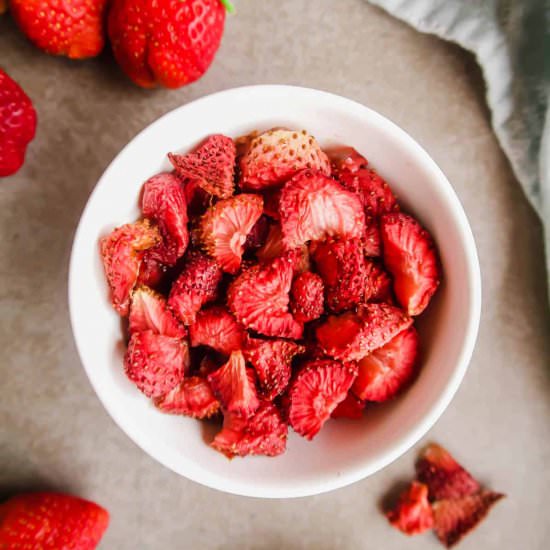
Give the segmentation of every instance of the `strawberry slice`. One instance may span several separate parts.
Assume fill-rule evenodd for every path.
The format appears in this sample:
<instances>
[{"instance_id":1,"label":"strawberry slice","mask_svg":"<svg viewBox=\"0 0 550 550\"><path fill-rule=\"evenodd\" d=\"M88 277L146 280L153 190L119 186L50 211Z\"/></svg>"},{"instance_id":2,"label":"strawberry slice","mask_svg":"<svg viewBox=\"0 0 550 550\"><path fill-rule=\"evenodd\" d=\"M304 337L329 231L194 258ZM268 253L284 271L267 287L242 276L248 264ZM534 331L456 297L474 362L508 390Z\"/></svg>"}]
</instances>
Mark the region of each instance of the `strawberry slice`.
<instances>
[{"instance_id":1,"label":"strawberry slice","mask_svg":"<svg viewBox=\"0 0 550 550\"><path fill-rule=\"evenodd\" d=\"M372 352L358 362L359 372L353 386L353 391L359 398L370 401L380 402L385 401L395 396L411 383L417 373L418 335L414 327L410 328L401 332L387 343Z\"/></svg>"},{"instance_id":2,"label":"strawberry slice","mask_svg":"<svg viewBox=\"0 0 550 550\"><path fill-rule=\"evenodd\" d=\"M233 178L236 153L235 145L232 139L220 134L216 134L208 137L194 152L184 155L169 153L168 156L178 175L182 178L188 180L193 180L209 194L224 199L230 197L234 191L234 183Z\"/></svg>"},{"instance_id":3,"label":"strawberry slice","mask_svg":"<svg viewBox=\"0 0 550 550\"><path fill-rule=\"evenodd\" d=\"M326 321L316 329L317 340L326 354L336 359L346 361L359 360L385 344L402 331L411 326L413 320L399 308L386 304L369 304L359 308L357 313L347 312L338 316L329 316Z\"/></svg>"},{"instance_id":4,"label":"strawberry slice","mask_svg":"<svg viewBox=\"0 0 550 550\"><path fill-rule=\"evenodd\" d=\"M199 419L203 419L211 417L219 411L220 404L214 395L210 386L206 380L197 376L194 376L184 379L182 383L176 386L168 393L155 400L155 404L162 412L173 414L184 415Z\"/></svg>"},{"instance_id":5,"label":"strawberry slice","mask_svg":"<svg viewBox=\"0 0 550 550\"><path fill-rule=\"evenodd\" d=\"M296 277L293 282L290 293L291 297L291 310L294 317L298 322L309 322L320 317L324 311L324 286L322 278L318 274L306 271Z\"/></svg>"},{"instance_id":6,"label":"strawberry slice","mask_svg":"<svg viewBox=\"0 0 550 550\"><path fill-rule=\"evenodd\" d=\"M290 424L296 432L310 440L316 435L339 403L345 399L357 373L355 366L351 363L345 365L339 362L330 360L307 361L292 382L288 391L288 418Z\"/></svg>"},{"instance_id":7,"label":"strawberry slice","mask_svg":"<svg viewBox=\"0 0 550 550\"><path fill-rule=\"evenodd\" d=\"M190 342L193 347L204 345L212 348L215 350L228 355L232 352L242 348L245 332L243 328L238 324L234 316L224 306L214 306L198 312L195 322L189 328Z\"/></svg>"},{"instance_id":8,"label":"strawberry slice","mask_svg":"<svg viewBox=\"0 0 550 550\"><path fill-rule=\"evenodd\" d=\"M111 293L112 305L119 314L125 316L129 313L130 294L136 283L144 251L153 247L160 243L161 239L157 226L153 226L146 220L132 224L127 224L117 228L107 236L100 239L100 247L104 268Z\"/></svg>"},{"instance_id":9,"label":"strawberry slice","mask_svg":"<svg viewBox=\"0 0 550 550\"><path fill-rule=\"evenodd\" d=\"M245 360L241 351L235 351L231 353L228 361L219 369L208 375L208 381L215 395L219 399L224 410L230 413L235 413L244 417L248 417L252 415L259 405L254 379L253 372L246 368L245 364Z\"/></svg>"},{"instance_id":10,"label":"strawberry slice","mask_svg":"<svg viewBox=\"0 0 550 550\"><path fill-rule=\"evenodd\" d=\"M355 173L359 170L367 167L368 163L367 159L357 152L353 147L343 146L331 149L327 152L331 161L333 175L337 177L343 172Z\"/></svg>"},{"instance_id":11,"label":"strawberry slice","mask_svg":"<svg viewBox=\"0 0 550 550\"><path fill-rule=\"evenodd\" d=\"M282 190L279 205L282 230L286 247L290 249L297 247L311 240L321 240L331 236L337 236L351 238L362 238L365 228L365 219L362 207L357 195L346 190L334 180L320 173L309 170L305 170L299 173L286 183Z\"/></svg>"},{"instance_id":12,"label":"strawberry slice","mask_svg":"<svg viewBox=\"0 0 550 550\"><path fill-rule=\"evenodd\" d=\"M299 171L308 168L327 175L330 175L330 163L327 156L321 149L315 139L305 131L299 132L282 129L275 129L263 133L251 140L247 151L240 160L241 179L240 184L243 189L257 190L283 183Z\"/></svg>"},{"instance_id":13,"label":"strawberry slice","mask_svg":"<svg viewBox=\"0 0 550 550\"><path fill-rule=\"evenodd\" d=\"M247 361L252 364L258 376L261 388L261 396L271 402L274 398L283 393L288 385L291 375L291 363L294 356L305 352L305 348L293 342L281 339L277 340L264 340L253 338L249 338L243 351L244 356Z\"/></svg>"},{"instance_id":14,"label":"strawberry slice","mask_svg":"<svg viewBox=\"0 0 550 550\"><path fill-rule=\"evenodd\" d=\"M215 299L217 295L217 288L222 276L222 272L214 260L199 252L193 251L187 257L182 272L171 288L168 304L186 325L192 324L195 320L196 314L204 304Z\"/></svg>"},{"instance_id":15,"label":"strawberry slice","mask_svg":"<svg viewBox=\"0 0 550 550\"><path fill-rule=\"evenodd\" d=\"M365 302L381 302L392 303L392 282L390 277L380 264L371 260L366 260L365 267L366 280L363 298Z\"/></svg>"},{"instance_id":16,"label":"strawberry slice","mask_svg":"<svg viewBox=\"0 0 550 550\"><path fill-rule=\"evenodd\" d=\"M183 380L184 371L189 365L188 347L186 341L181 339L157 334L151 330L135 332L131 335L125 358L125 370L129 379L148 397L159 397L171 390Z\"/></svg>"},{"instance_id":17,"label":"strawberry slice","mask_svg":"<svg viewBox=\"0 0 550 550\"><path fill-rule=\"evenodd\" d=\"M456 499L474 494L480 489L479 483L442 447L436 444L430 444L423 452L416 466L417 478L429 487L430 498L434 500L452 499Z\"/></svg>"},{"instance_id":18,"label":"strawberry slice","mask_svg":"<svg viewBox=\"0 0 550 550\"><path fill-rule=\"evenodd\" d=\"M157 288L161 283L166 273L166 267L160 262L151 256L151 250L149 250L144 253L139 272L137 282L137 286L146 286L152 288Z\"/></svg>"},{"instance_id":19,"label":"strawberry slice","mask_svg":"<svg viewBox=\"0 0 550 550\"><path fill-rule=\"evenodd\" d=\"M189 242L187 207L185 195L178 178L170 173L161 173L147 180L143 186L142 203L142 211L144 216L152 219L158 224L163 240L159 245L150 251L151 257L167 265L174 265L179 258L183 255Z\"/></svg>"},{"instance_id":20,"label":"strawberry slice","mask_svg":"<svg viewBox=\"0 0 550 550\"><path fill-rule=\"evenodd\" d=\"M381 217L381 228L384 263L394 278L394 289L397 299L410 315L418 315L424 311L440 283L440 273L437 256L432 238L413 217L400 213L393 213Z\"/></svg>"},{"instance_id":21,"label":"strawberry slice","mask_svg":"<svg viewBox=\"0 0 550 550\"><path fill-rule=\"evenodd\" d=\"M334 410L331 415L332 418L344 418L357 420L362 418L366 403L366 402L356 397L350 390L344 400L340 402Z\"/></svg>"},{"instance_id":22,"label":"strawberry slice","mask_svg":"<svg viewBox=\"0 0 550 550\"><path fill-rule=\"evenodd\" d=\"M292 281L293 267L286 257L276 258L265 265L255 265L242 272L230 285L227 294L228 306L239 322L246 327L265 335L270 336L296 339L302 337L303 325L295 320L288 311L289 299L289 293Z\"/></svg>"},{"instance_id":23,"label":"strawberry slice","mask_svg":"<svg viewBox=\"0 0 550 550\"><path fill-rule=\"evenodd\" d=\"M200 239L207 252L213 257L224 272L235 273L239 269L244 248L247 237L262 214L263 200L259 195L249 194L241 194L218 202L207 210L206 214L201 218L199 230Z\"/></svg>"},{"instance_id":24,"label":"strawberry slice","mask_svg":"<svg viewBox=\"0 0 550 550\"><path fill-rule=\"evenodd\" d=\"M179 338L186 337L186 330L167 306L166 299L159 294L147 287L142 286L134 290L132 294L129 318L129 329L130 333L142 331L151 330L157 334Z\"/></svg>"},{"instance_id":25,"label":"strawberry slice","mask_svg":"<svg viewBox=\"0 0 550 550\"><path fill-rule=\"evenodd\" d=\"M322 278L325 286L325 294L328 309L336 313L350 309L359 304L364 294L366 278L365 259L360 239L331 239L317 245L313 253L313 258L318 271Z\"/></svg>"},{"instance_id":26,"label":"strawberry slice","mask_svg":"<svg viewBox=\"0 0 550 550\"><path fill-rule=\"evenodd\" d=\"M505 497L505 495L491 491L483 490L481 492L471 495L456 499L447 499L438 501L433 504L434 526L435 532L439 539L446 547L450 548L459 542L462 538L473 530L487 515L496 502Z\"/></svg>"},{"instance_id":27,"label":"strawberry slice","mask_svg":"<svg viewBox=\"0 0 550 550\"><path fill-rule=\"evenodd\" d=\"M434 523L434 519L431 505L428 499L428 490L427 486L414 480L410 485L400 496L395 508L386 512L386 516L392 526L408 535L414 535L422 533L432 528Z\"/></svg>"},{"instance_id":28,"label":"strawberry slice","mask_svg":"<svg viewBox=\"0 0 550 550\"><path fill-rule=\"evenodd\" d=\"M259 455L274 456L282 454L285 450L288 431L287 425L283 422L280 412L271 402L261 401L254 415L247 419L234 414L225 414L222 430L218 433L211 444L213 448L223 453L229 458L236 456Z\"/></svg>"}]
</instances>

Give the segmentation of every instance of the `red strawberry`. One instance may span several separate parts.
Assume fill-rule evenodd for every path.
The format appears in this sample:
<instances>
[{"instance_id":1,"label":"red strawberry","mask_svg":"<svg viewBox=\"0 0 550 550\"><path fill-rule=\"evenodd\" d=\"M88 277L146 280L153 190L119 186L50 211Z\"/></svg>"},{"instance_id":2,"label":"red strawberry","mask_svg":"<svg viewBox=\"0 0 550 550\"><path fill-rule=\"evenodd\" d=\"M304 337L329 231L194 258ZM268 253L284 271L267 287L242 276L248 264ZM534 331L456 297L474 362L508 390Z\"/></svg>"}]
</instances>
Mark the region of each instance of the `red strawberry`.
<instances>
[{"instance_id":1,"label":"red strawberry","mask_svg":"<svg viewBox=\"0 0 550 550\"><path fill-rule=\"evenodd\" d=\"M159 261L151 257L150 249L144 253L138 276L137 283L135 284L146 286L152 288L157 288L160 284L166 273L166 267Z\"/></svg>"},{"instance_id":2,"label":"red strawberry","mask_svg":"<svg viewBox=\"0 0 550 550\"><path fill-rule=\"evenodd\" d=\"M215 299L217 295L217 288L222 276L222 272L214 260L198 252L194 251L187 256L182 272L171 288L168 304L186 325L192 324L195 320L196 314L204 304Z\"/></svg>"},{"instance_id":3,"label":"red strawberry","mask_svg":"<svg viewBox=\"0 0 550 550\"><path fill-rule=\"evenodd\" d=\"M376 349L358 362L359 372L353 386L353 391L359 398L370 401L381 402L394 397L412 381L417 372L418 336L414 326L401 332L384 345Z\"/></svg>"},{"instance_id":4,"label":"red strawberry","mask_svg":"<svg viewBox=\"0 0 550 550\"><path fill-rule=\"evenodd\" d=\"M318 433L338 404L344 400L357 374L356 367L351 363L345 365L339 362L330 360L317 360L305 363L300 371L292 382L288 391L288 417L290 424L296 432L310 440Z\"/></svg>"},{"instance_id":5,"label":"red strawberry","mask_svg":"<svg viewBox=\"0 0 550 550\"><path fill-rule=\"evenodd\" d=\"M185 378L181 384L173 388L170 392L155 400L155 405L162 411L166 413L184 415L199 419L209 418L218 412L220 405L219 401L215 397L207 381L197 376Z\"/></svg>"},{"instance_id":6,"label":"red strawberry","mask_svg":"<svg viewBox=\"0 0 550 550\"><path fill-rule=\"evenodd\" d=\"M189 358L187 342L181 339L157 334L150 330L132 333L125 357L125 370L129 379L148 397L159 397L169 392L182 381L185 369L189 367Z\"/></svg>"},{"instance_id":7,"label":"red strawberry","mask_svg":"<svg viewBox=\"0 0 550 550\"><path fill-rule=\"evenodd\" d=\"M127 224L117 228L107 236L100 239L100 248L106 275L111 291L111 298L113 306L119 314L124 316L128 314L130 299L130 294L136 283L144 251L153 247L160 243L161 238L157 228L145 220L131 224Z\"/></svg>"},{"instance_id":8,"label":"red strawberry","mask_svg":"<svg viewBox=\"0 0 550 550\"><path fill-rule=\"evenodd\" d=\"M320 317L324 311L324 286L323 281L320 276L309 271L305 271L296 277L292 283L291 292L291 310L294 317L298 322L309 322Z\"/></svg>"},{"instance_id":9,"label":"red strawberry","mask_svg":"<svg viewBox=\"0 0 550 550\"><path fill-rule=\"evenodd\" d=\"M58 550L62 549L91 550L96 548L109 524L109 514L107 510L92 502L74 496L54 493L25 493L14 496L0 505L0 548L7 550Z\"/></svg>"},{"instance_id":10,"label":"red strawberry","mask_svg":"<svg viewBox=\"0 0 550 550\"><path fill-rule=\"evenodd\" d=\"M273 259L266 265L255 265L244 271L231 283L227 294L228 306L239 322L246 327L268 336L288 338L301 338L303 330L303 325L295 320L288 311L289 299L289 293L292 281L293 267L286 257Z\"/></svg>"},{"instance_id":11,"label":"red strawberry","mask_svg":"<svg viewBox=\"0 0 550 550\"><path fill-rule=\"evenodd\" d=\"M299 173L286 183L282 190L279 207L284 242L288 249L297 247L311 240L320 240L332 236L351 238L361 237L365 229L365 220L363 210L356 195L346 190L334 180L320 173L309 170L305 170Z\"/></svg>"},{"instance_id":12,"label":"red strawberry","mask_svg":"<svg viewBox=\"0 0 550 550\"><path fill-rule=\"evenodd\" d=\"M331 161L333 174L337 177L343 172L355 173L359 170L367 167L368 161L352 147L345 146L332 149L328 151L329 157Z\"/></svg>"},{"instance_id":13,"label":"red strawberry","mask_svg":"<svg viewBox=\"0 0 550 550\"><path fill-rule=\"evenodd\" d=\"M357 313L347 312L338 316L329 316L327 320L316 329L317 340L327 355L345 361L360 360L377 348L381 347L402 331L411 326L413 320L398 308L387 304L369 304L360 308Z\"/></svg>"},{"instance_id":14,"label":"red strawberry","mask_svg":"<svg viewBox=\"0 0 550 550\"><path fill-rule=\"evenodd\" d=\"M506 495L484 490L476 494L456 499L449 499L437 501L433 504L434 526L436 534L441 542L448 548L453 546L458 543L461 539L475 528L487 515L496 502L503 498Z\"/></svg>"},{"instance_id":15,"label":"red strawberry","mask_svg":"<svg viewBox=\"0 0 550 550\"><path fill-rule=\"evenodd\" d=\"M13 174L19 170L24 161L27 146L35 135L37 120L36 113L30 99L19 85L0 68L0 177L6 177Z\"/></svg>"},{"instance_id":16,"label":"red strawberry","mask_svg":"<svg viewBox=\"0 0 550 550\"><path fill-rule=\"evenodd\" d=\"M321 149L315 139L304 130L300 132L282 129L275 129L263 133L251 140L247 151L240 160L241 179L240 184L243 189L257 190L283 183L299 171L308 168L327 175L330 175L330 164L327 156Z\"/></svg>"},{"instance_id":17,"label":"red strawberry","mask_svg":"<svg viewBox=\"0 0 550 550\"><path fill-rule=\"evenodd\" d=\"M174 314L168 309L166 301L164 297L147 287L143 286L133 290L131 301L129 319L129 329L130 333L149 330L161 335L182 338L186 336L186 329L176 318Z\"/></svg>"},{"instance_id":18,"label":"red strawberry","mask_svg":"<svg viewBox=\"0 0 550 550\"><path fill-rule=\"evenodd\" d=\"M334 410L331 415L332 418L347 418L356 420L362 418L366 403L366 402L356 397L350 390L344 400L340 402Z\"/></svg>"},{"instance_id":19,"label":"red strawberry","mask_svg":"<svg viewBox=\"0 0 550 550\"><path fill-rule=\"evenodd\" d=\"M217 434L211 445L216 449L230 458L235 456L260 455L275 456L285 452L288 428L281 418L279 410L271 403L262 401L254 415L247 419L234 414L225 414L222 430Z\"/></svg>"},{"instance_id":20,"label":"red strawberry","mask_svg":"<svg viewBox=\"0 0 550 550\"><path fill-rule=\"evenodd\" d=\"M434 523L432 508L428 500L428 490L427 486L414 480L407 489L400 496L395 508L386 512L386 516L393 527L408 535L414 535L422 533L432 528Z\"/></svg>"},{"instance_id":21,"label":"red strawberry","mask_svg":"<svg viewBox=\"0 0 550 550\"><path fill-rule=\"evenodd\" d=\"M294 356L305 352L305 348L291 341L283 340L264 340L253 338L249 338L243 353L245 358L254 368L258 377L262 391L262 397L270 401L284 392L289 382L291 375L291 363Z\"/></svg>"},{"instance_id":22,"label":"red strawberry","mask_svg":"<svg viewBox=\"0 0 550 550\"><path fill-rule=\"evenodd\" d=\"M252 228L246 239L245 245L244 246L245 250L254 250L262 247L265 243L269 232L270 226L268 216L262 215L257 221Z\"/></svg>"},{"instance_id":23,"label":"red strawberry","mask_svg":"<svg viewBox=\"0 0 550 550\"><path fill-rule=\"evenodd\" d=\"M10 0L10 10L14 19L27 38L39 48L49 54L66 56L73 59L81 59L97 56L103 48L105 42L104 37L104 18L108 0L72 0L68 2L60 2L56 0Z\"/></svg>"},{"instance_id":24,"label":"red strawberry","mask_svg":"<svg viewBox=\"0 0 550 550\"><path fill-rule=\"evenodd\" d=\"M474 494L480 489L479 483L442 447L435 444L430 444L423 452L416 466L417 478L429 487L430 498L434 500L452 499L456 499Z\"/></svg>"},{"instance_id":25,"label":"red strawberry","mask_svg":"<svg viewBox=\"0 0 550 550\"><path fill-rule=\"evenodd\" d=\"M189 240L187 225L188 221L186 200L185 195L178 178L171 173L163 173L152 177L143 185L142 206L143 216L153 219L158 225L164 241L149 253L151 257L167 265L174 265L179 258L183 255L187 247Z\"/></svg>"},{"instance_id":26,"label":"red strawberry","mask_svg":"<svg viewBox=\"0 0 550 550\"><path fill-rule=\"evenodd\" d=\"M245 332L243 328L239 325L233 315L224 306L214 306L198 312L195 322L189 328L190 342L193 347L204 345L208 346L222 353L229 355L232 351L236 351L242 348Z\"/></svg>"},{"instance_id":27,"label":"red strawberry","mask_svg":"<svg viewBox=\"0 0 550 550\"><path fill-rule=\"evenodd\" d=\"M392 282L390 277L379 264L368 259L365 264L366 272L366 280L363 300L366 302L383 302L392 303Z\"/></svg>"},{"instance_id":28,"label":"red strawberry","mask_svg":"<svg viewBox=\"0 0 550 550\"><path fill-rule=\"evenodd\" d=\"M334 312L340 312L350 309L359 304L364 294L366 277L365 257L360 239L333 239L317 245L313 254L313 259L325 285L325 294L328 309Z\"/></svg>"},{"instance_id":29,"label":"red strawberry","mask_svg":"<svg viewBox=\"0 0 550 550\"><path fill-rule=\"evenodd\" d=\"M247 417L251 416L259 406L259 402L255 385L253 372L246 368L245 364L245 360L241 351L235 351L231 353L228 362L208 376L208 380L214 393L218 398L225 411Z\"/></svg>"},{"instance_id":30,"label":"red strawberry","mask_svg":"<svg viewBox=\"0 0 550 550\"><path fill-rule=\"evenodd\" d=\"M236 150L232 139L220 134L210 135L194 152L183 155L170 153L168 156L178 175L183 179L194 181L209 194L224 199L233 195L234 189L234 183L233 179Z\"/></svg>"},{"instance_id":31,"label":"red strawberry","mask_svg":"<svg viewBox=\"0 0 550 550\"><path fill-rule=\"evenodd\" d=\"M383 216L381 220L381 228L384 262L394 279L394 290L398 301L407 310L410 315L419 315L426 308L440 281L440 275L437 256L432 238L413 217L400 213L394 213Z\"/></svg>"},{"instance_id":32,"label":"red strawberry","mask_svg":"<svg viewBox=\"0 0 550 550\"><path fill-rule=\"evenodd\" d=\"M201 218L199 231L200 239L208 253L215 259L220 267L225 271L234 274L239 268L247 237L262 214L263 200L259 195L249 194L242 194L223 200L219 201L208 209L205 215Z\"/></svg>"},{"instance_id":33,"label":"red strawberry","mask_svg":"<svg viewBox=\"0 0 550 550\"><path fill-rule=\"evenodd\" d=\"M224 2L217 0L187 0L183 2L173 2L169 0L112 0L108 21L108 32L115 57L122 69L137 85L148 88L160 85L169 88L178 88L199 79L208 69L220 44L224 28L225 16Z\"/></svg>"}]
</instances>

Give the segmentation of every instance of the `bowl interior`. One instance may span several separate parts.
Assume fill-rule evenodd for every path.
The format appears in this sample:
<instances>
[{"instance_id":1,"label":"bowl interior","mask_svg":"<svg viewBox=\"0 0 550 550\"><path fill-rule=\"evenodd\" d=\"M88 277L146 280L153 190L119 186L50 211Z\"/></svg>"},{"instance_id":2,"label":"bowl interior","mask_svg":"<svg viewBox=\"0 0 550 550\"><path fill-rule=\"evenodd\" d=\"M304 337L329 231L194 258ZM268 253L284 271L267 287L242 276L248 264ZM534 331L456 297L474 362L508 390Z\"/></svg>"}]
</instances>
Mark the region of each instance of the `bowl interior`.
<instances>
[{"instance_id":1,"label":"bowl interior","mask_svg":"<svg viewBox=\"0 0 550 550\"><path fill-rule=\"evenodd\" d=\"M352 101L323 92L283 86L258 86L221 92L176 109L147 128L125 147L101 178L86 207L75 238L70 272L69 295L73 330L82 361L95 390L114 420L140 447L169 468L189 478L215 488L239 494L268 497L287 497L314 494L342 486L371 474L402 454L428 430L449 403L461 380L469 361L477 332L480 304L480 284L475 246L465 215L448 181L429 157L408 135L380 115ZM98 251L98 239L118 225L135 220L139 215L137 203L142 183L153 174L170 168L166 155L167 151L187 151L210 133L223 133L233 137L276 126L303 129L315 135L323 147L345 144L358 149L387 180L405 208L415 214L431 232L439 248L445 281L420 323L423 365L419 379L403 396L391 403L371 410L362 421L330 420L312 443L291 432L286 453L278 458L252 457L230 461L207 445L216 427L190 419L161 414L126 378L122 366L124 348L120 322L108 300L108 292Z\"/></svg>"}]
</instances>

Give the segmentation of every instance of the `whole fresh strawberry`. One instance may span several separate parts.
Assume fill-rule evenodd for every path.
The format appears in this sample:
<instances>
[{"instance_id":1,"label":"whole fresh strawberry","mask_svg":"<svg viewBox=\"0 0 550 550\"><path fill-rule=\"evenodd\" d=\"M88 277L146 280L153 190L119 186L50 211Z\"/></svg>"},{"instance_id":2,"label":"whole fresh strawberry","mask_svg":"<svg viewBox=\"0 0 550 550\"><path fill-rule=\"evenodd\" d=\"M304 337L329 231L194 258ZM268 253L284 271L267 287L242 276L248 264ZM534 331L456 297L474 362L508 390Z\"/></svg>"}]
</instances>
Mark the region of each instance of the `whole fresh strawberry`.
<instances>
[{"instance_id":1,"label":"whole fresh strawberry","mask_svg":"<svg viewBox=\"0 0 550 550\"><path fill-rule=\"evenodd\" d=\"M52 493L28 493L15 496L0 505L0 548L8 550L14 549L67 550L92 550L96 548L109 523L109 514L105 509L94 503L74 496Z\"/></svg>"},{"instance_id":2,"label":"whole fresh strawberry","mask_svg":"<svg viewBox=\"0 0 550 550\"><path fill-rule=\"evenodd\" d=\"M104 18L107 0L10 0L10 10L19 27L29 40L39 48L49 54L65 56L74 59L81 59L97 56L104 47Z\"/></svg>"},{"instance_id":3,"label":"whole fresh strawberry","mask_svg":"<svg viewBox=\"0 0 550 550\"><path fill-rule=\"evenodd\" d=\"M35 110L30 99L16 82L0 68L0 178L15 174L23 164L27 145L35 136L37 119Z\"/></svg>"},{"instance_id":4,"label":"whole fresh strawberry","mask_svg":"<svg viewBox=\"0 0 550 550\"><path fill-rule=\"evenodd\" d=\"M195 81L207 71L219 47L224 27L226 7L231 10L229 0L184 0L180 1L166 0L113 0L108 19L108 32L115 57L123 70L137 85L148 88L160 85L169 88L177 88Z\"/></svg>"}]
</instances>

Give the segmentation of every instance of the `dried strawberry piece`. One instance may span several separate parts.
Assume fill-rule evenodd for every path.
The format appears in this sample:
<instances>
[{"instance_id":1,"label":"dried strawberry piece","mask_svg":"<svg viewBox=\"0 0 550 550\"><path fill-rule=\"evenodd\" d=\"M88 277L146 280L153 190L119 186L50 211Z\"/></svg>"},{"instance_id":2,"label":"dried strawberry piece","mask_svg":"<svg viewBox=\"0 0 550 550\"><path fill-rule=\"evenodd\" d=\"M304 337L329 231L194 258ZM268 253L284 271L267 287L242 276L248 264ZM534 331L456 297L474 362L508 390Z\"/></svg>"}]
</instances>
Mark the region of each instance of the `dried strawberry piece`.
<instances>
[{"instance_id":1,"label":"dried strawberry piece","mask_svg":"<svg viewBox=\"0 0 550 550\"><path fill-rule=\"evenodd\" d=\"M189 326L190 343L193 347L204 345L212 348L215 350L228 355L233 351L241 349L245 335L245 331L238 323L233 315L224 306L212 306L197 313L195 322Z\"/></svg>"},{"instance_id":2,"label":"dried strawberry piece","mask_svg":"<svg viewBox=\"0 0 550 550\"><path fill-rule=\"evenodd\" d=\"M381 347L402 331L411 326L413 320L399 308L386 304L368 304L359 308L357 313L349 312L336 316L329 316L326 321L316 329L316 336L319 343L328 356L345 361L360 360L374 350Z\"/></svg>"},{"instance_id":3,"label":"dried strawberry piece","mask_svg":"<svg viewBox=\"0 0 550 550\"><path fill-rule=\"evenodd\" d=\"M214 260L201 253L194 251L187 255L182 272L171 288L168 302L173 311L178 315L184 324L188 325L194 322L197 313L204 304L215 299L217 295L217 288L222 276L222 271Z\"/></svg>"},{"instance_id":4,"label":"dried strawberry piece","mask_svg":"<svg viewBox=\"0 0 550 550\"><path fill-rule=\"evenodd\" d=\"M189 242L187 207L185 195L178 178L170 173L161 173L147 180L143 186L142 203L142 211L144 216L152 219L158 224L162 237L162 243L150 251L150 256L166 265L174 265L179 258L183 255Z\"/></svg>"},{"instance_id":5,"label":"dried strawberry piece","mask_svg":"<svg viewBox=\"0 0 550 550\"><path fill-rule=\"evenodd\" d=\"M146 286L152 288L157 288L161 283L166 273L166 266L151 256L151 251L149 250L144 253L140 267L136 286Z\"/></svg>"},{"instance_id":6,"label":"dried strawberry piece","mask_svg":"<svg viewBox=\"0 0 550 550\"><path fill-rule=\"evenodd\" d=\"M329 360L318 360L306 362L291 384L288 391L288 417L290 424L296 432L310 440L318 433L323 425L327 421L338 404L344 400L355 378L357 371L353 363L343 364L337 361Z\"/></svg>"},{"instance_id":7,"label":"dried strawberry piece","mask_svg":"<svg viewBox=\"0 0 550 550\"><path fill-rule=\"evenodd\" d=\"M393 301L392 294L392 281L390 277L380 264L370 260L366 260L365 265L365 273L366 277L364 295L363 300L366 302L383 302L390 303Z\"/></svg>"},{"instance_id":8,"label":"dried strawberry piece","mask_svg":"<svg viewBox=\"0 0 550 550\"><path fill-rule=\"evenodd\" d=\"M173 313L168 307L164 297L145 286L141 286L134 290L132 294L129 317L129 329L130 333L141 331L150 330L158 334L180 338L185 337L187 332L185 328L177 319Z\"/></svg>"},{"instance_id":9,"label":"dried strawberry piece","mask_svg":"<svg viewBox=\"0 0 550 550\"><path fill-rule=\"evenodd\" d=\"M155 405L162 411L166 413L184 415L199 419L203 419L211 417L219 411L220 405L207 381L197 376L185 378L182 383L173 388L171 391L159 398L155 399Z\"/></svg>"},{"instance_id":10,"label":"dried strawberry piece","mask_svg":"<svg viewBox=\"0 0 550 550\"><path fill-rule=\"evenodd\" d=\"M247 237L262 214L263 200L259 195L249 194L242 194L220 201L210 207L201 219L199 229L200 239L207 252L215 259L222 270L233 274L239 269L244 248Z\"/></svg>"},{"instance_id":11,"label":"dried strawberry piece","mask_svg":"<svg viewBox=\"0 0 550 550\"><path fill-rule=\"evenodd\" d=\"M305 131L299 132L282 129L275 129L263 133L251 140L247 151L240 160L241 179L240 184L243 189L257 190L280 184L288 179L299 171L307 168L315 170L326 175L330 175L330 164L327 156L321 149L314 138Z\"/></svg>"},{"instance_id":12,"label":"dried strawberry piece","mask_svg":"<svg viewBox=\"0 0 550 550\"><path fill-rule=\"evenodd\" d=\"M184 371L189 365L188 345L183 339L157 334L151 330L134 332L131 336L125 358L125 370L129 379L148 397L159 397L167 393L182 381L184 376Z\"/></svg>"},{"instance_id":13,"label":"dried strawberry piece","mask_svg":"<svg viewBox=\"0 0 550 550\"><path fill-rule=\"evenodd\" d=\"M332 167L332 172L337 178L343 172L355 173L359 170L367 167L368 163L367 159L357 152L354 148L346 146L333 148L328 151L327 152L331 161Z\"/></svg>"},{"instance_id":14,"label":"dried strawberry piece","mask_svg":"<svg viewBox=\"0 0 550 550\"><path fill-rule=\"evenodd\" d=\"M432 528L434 523L434 519L431 505L428 500L428 490L427 486L414 480L410 485L400 496L395 508L386 512L386 516L392 526L398 529L408 535L414 535L422 533Z\"/></svg>"},{"instance_id":15,"label":"dried strawberry piece","mask_svg":"<svg viewBox=\"0 0 550 550\"><path fill-rule=\"evenodd\" d=\"M282 190L279 205L279 210L285 246L289 249L297 247L311 240L321 240L333 236L352 238L359 238L363 236L365 228L365 218L362 206L356 194L345 189L334 180L322 174L307 169L299 173L286 183Z\"/></svg>"},{"instance_id":16,"label":"dried strawberry piece","mask_svg":"<svg viewBox=\"0 0 550 550\"><path fill-rule=\"evenodd\" d=\"M293 281L290 294L291 296L291 311L297 321L302 322L309 322L320 317L324 311L324 286L322 278L318 274L306 271L296 277Z\"/></svg>"},{"instance_id":17,"label":"dried strawberry piece","mask_svg":"<svg viewBox=\"0 0 550 550\"><path fill-rule=\"evenodd\" d=\"M208 137L194 152L183 155L169 153L168 156L178 175L182 178L196 181L198 185L210 194L223 199L230 197L234 191L234 182L233 178L236 149L232 139L217 133Z\"/></svg>"},{"instance_id":18,"label":"dried strawberry piece","mask_svg":"<svg viewBox=\"0 0 550 550\"><path fill-rule=\"evenodd\" d=\"M235 413L244 417L248 417L252 415L259 405L253 372L246 368L245 360L241 351L235 351L231 353L228 362L208 376L208 381L214 393L221 403L224 410L230 413Z\"/></svg>"},{"instance_id":19,"label":"dried strawberry piece","mask_svg":"<svg viewBox=\"0 0 550 550\"><path fill-rule=\"evenodd\" d=\"M260 383L262 397L267 400L270 401L284 392L289 382L291 375L291 364L293 357L304 352L306 348L294 342L280 339L276 340L264 340L253 338L249 338L243 351L244 357L254 367Z\"/></svg>"},{"instance_id":20,"label":"dried strawberry piece","mask_svg":"<svg viewBox=\"0 0 550 550\"><path fill-rule=\"evenodd\" d=\"M350 390L344 400L340 402L334 410L331 415L332 418L344 418L356 420L361 419L366 405L366 401L360 399L353 394Z\"/></svg>"},{"instance_id":21,"label":"dried strawberry piece","mask_svg":"<svg viewBox=\"0 0 550 550\"><path fill-rule=\"evenodd\" d=\"M282 454L285 450L288 431L287 426L284 422L278 409L270 402L261 401L254 415L249 418L244 418L234 414L225 414L223 427L211 444L213 448L221 452L231 459L235 456L259 455L274 456Z\"/></svg>"},{"instance_id":22,"label":"dried strawberry piece","mask_svg":"<svg viewBox=\"0 0 550 550\"><path fill-rule=\"evenodd\" d=\"M117 228L108 235L100 240L100 248L107 280L111 291L111 298L113 306L120 315L125 316L129 313L130 294L136 283L144 251L153 247L160 243L161 238L157 228L145 220L131 224L127 224Z\"/></svg>"}]
</instances>

